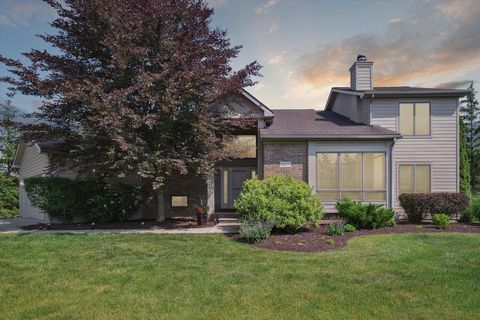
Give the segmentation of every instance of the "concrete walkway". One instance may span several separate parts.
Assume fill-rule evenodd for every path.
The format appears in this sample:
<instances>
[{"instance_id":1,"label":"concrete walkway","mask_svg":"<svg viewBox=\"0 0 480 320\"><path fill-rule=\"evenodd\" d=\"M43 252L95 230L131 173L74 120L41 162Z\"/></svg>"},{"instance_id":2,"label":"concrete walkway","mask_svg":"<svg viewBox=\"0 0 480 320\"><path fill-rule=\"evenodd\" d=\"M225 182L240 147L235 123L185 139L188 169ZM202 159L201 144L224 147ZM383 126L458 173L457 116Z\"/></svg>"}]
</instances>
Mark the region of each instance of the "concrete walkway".
<instances>
[{"instance_id":1,"label":"concrete walkway","mask_svg":"<svg viewBox=\"0 0 480 320\"><path fill-rule=\"evenodd\" d=\"M38 223L39 222L31 219L19 218L0 219L0 233L13 232L17 232L22 231L21 227Z\"/></svg>"},{"instance_id":2,"label":"concrete walkway","mask_svg":"<svg viewBox=\"0 0 480 320\"><path fill-rule=\"evenodd\" d=\"M33 220L20 218L13 218L11 219L0 219L0 234L19 233L119 233L123 234L140 233L165 234L210 234L219 233L223 234L238 233L239 224L229 223L221 223L213 227L199 228L189 228L167 229L155 228L157 229L103 229L81 230L22 230L21 227L38 223L39 222Z\"/></svg>"}]
</instances>

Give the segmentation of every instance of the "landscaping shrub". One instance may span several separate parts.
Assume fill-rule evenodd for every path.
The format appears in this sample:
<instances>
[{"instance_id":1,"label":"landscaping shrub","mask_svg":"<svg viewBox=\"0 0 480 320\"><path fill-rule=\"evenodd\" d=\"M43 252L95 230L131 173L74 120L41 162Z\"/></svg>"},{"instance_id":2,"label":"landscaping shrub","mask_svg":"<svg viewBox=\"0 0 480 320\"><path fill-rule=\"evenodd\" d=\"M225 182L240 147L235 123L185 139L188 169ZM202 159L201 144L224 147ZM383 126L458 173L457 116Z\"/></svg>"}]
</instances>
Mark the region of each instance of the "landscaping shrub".
<instances>
[{"instance_id":1,"label":"landscaping shrub","mask_svg":"<svg viewBox=\"0 0 480 320\"><path fill-rule=\"evenodd\" d=\"M446 214L435 214L432 219L433 224L440 228L444 229L448 227L450 223L450 219L448 215Z\"/></svg>"},{"instance_id":2,"label":"landscaping shrub","mask_svg":"<svg viewBox=\"0 0 480 320\"><path fill-rule=\"evenodd\" d=\"M32 204L53 217L59 218L63 221L67 223L72 221L75 214L75 207L77 194L73 185L72 180L60 177L32 177L26 179L24 181L27 194Z\"/></svg>"},{"instance_id":3,"label":"landscaping shrub","mask_svg":"<svg viewBox=\"0 0 480 320\"><path fill-rule=\"evenodd\" d=\"M430 217L439 212L445 213L450 217L455 216L459 217L467 208L469 204L469 197L462 193L405 193L400 195L399 199L401 204L405 211L410 222L419 222L423 219Z\"/></svg>"},{"instance_id":4,"label":"landscaping shrub","mask_svg":"<svg viewBox=\"0 0 480 320\"><path fill-rule=\"evenodd\" d=\"M353 225L358 228L363 228L372 229L379 228L391 225L395 215L393 210L378 204L363 204L358 201L354 201L347 199L342 199L337 201L336 208L340 216L344 217L348 223Z\"/></svg>"},{"instance_id":5,"label":"landscaping shrub","mask_svg":"<svg viewBox=\"0 0 480 320\"><path fill-rule=\"evenodd\" d=\"M475 219L479 219L480 221L480 196L476 195L471 197L469 206L468 207L463 213L460 219L463 222L470 222Z\"/></svg>"},{"instance_id":6,"label":"landscaping shrub","mask_svg":"<svg viewBox=\"0 0 480 320\"><path fill-rule=\"evenodd\" d=\"M1 173L0 174L0 218L9 218L14 217L18 215L19 207L19 196L18 179L14 177L9 177Z\"/></svg>"},{"instance_id":7,"label":"landscaping shrub","mask_svg":"<svg viewBox=\"0 0 480 320\"><path fill-rule=\"evenodd\" d=\"M117 221L124 221L137 211L140 204L139 189L136 187L123 184L113 187L97 181L87 180L74 180L61 177L32 177L25 179L25 187L28 196L32 204L51 216L61 219L64 223L71 223L75 215L85 215L94 222Z\"/></svg>"},{"instance_id":8,"label":"landscaping shrub","mask_svg":"<svg viewBox=\"0 0 480 320\"><path fill-rule=\"evenodd\" d=\"M356 231L356 229L354 225L350 224L346 224L344 227L344 231L347 232L352 232Z\"/></svg>"},{"instance_id":9,"label":"landscaping shrub","mask_svg":"<svg viewBox=\"0 0 480 320\"><path fill-rule=\"evenodd\" d=\"M121 183L114 187L107 185L104 186L101 192L87 199L87 203L89 207L87 214L90 219L95 222L118 221L125 221L129 219L137 212L140 205L140 188L138 187Z\"/></svg>"},{"instance_id":10,"label":"landscaping shrub","mask_svg":"<svg viewBox=\"0 0 480 320\"><path fill-rule=\"evenodd\" d=\"M305 182L285 176L272 176L262 180L255 178L245 181L242 192L236 200L234 205L240 219L244 220L250 217L274 221L274 226L279 229L294 231L310 225L318 225L323 215L323 208L320 200L313 194L310 186Z\"/></svg>"},{"instance_id":11,"label":"landscaping shrub","mask_svg":"<svg viewBox=\"0 0 480 320\"><path fill-rule=\"evenodd\" d=\"M241 221L240 229L239 231L241 239L247 242L252 243L258 242L267 239L270 235L274 224L272 220L266 220L252 217L248 217Z\"/></svg>"},{"instance_id":12,"label":"landscaping shrub","mask_svg":"<svg viewBox=\"0 0 480 320\"><path fill-rule=\"evenodd\" d=\"M336 223L331 223L326 226L326 234L330 236L340 236L344 234L344 228L343 226Z\"/></svg>"}]
</instances>

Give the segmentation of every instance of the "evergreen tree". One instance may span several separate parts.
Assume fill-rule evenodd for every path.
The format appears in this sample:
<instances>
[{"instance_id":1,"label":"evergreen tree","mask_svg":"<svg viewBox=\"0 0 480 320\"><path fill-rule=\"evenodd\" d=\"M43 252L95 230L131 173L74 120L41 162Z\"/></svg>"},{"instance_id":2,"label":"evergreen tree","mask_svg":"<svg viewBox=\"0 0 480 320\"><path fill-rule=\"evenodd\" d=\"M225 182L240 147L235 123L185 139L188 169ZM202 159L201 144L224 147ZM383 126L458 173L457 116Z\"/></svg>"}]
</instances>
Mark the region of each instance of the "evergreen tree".
<instances>
[{"instance_id":1,"label":"evergreen tree","mask_svg":"<svg viewBox=\"0 0 480 320\"><path fill-rule=\"evenodd\" d=\"M459 128L460 132L459 137L459 146L460 152L459 156L460 162L460 191L468 195L471 195L471 185L470 168L470 164L468 154L467 142L466 137L466 125L460 117L459 122Z\"/></svg>"},{"instance_id":2,"label":"evergreen tree","mask_svg":"<svg viewBox=\"0 0 480 320\"><path fill-rule=\"evenodd\" d=\"M19 114L18 109L14 106L13 106L9 100L6 101L0 104L0 172L6 174L4 175L10 176L13 170L12 166L17 140L19 136L19 131L17 127L14 122Z\"/></svg>"},{"instance_id":3,"label":"evergreen tree","mask_svg":"<svg viewBox=\"0 0 480 320\"><path fill-rule=\"evenodd\" d=\"M461 106L460 110L462 115L462 119L466 126L465 139L466 137L466 146L470 169L470 178L471 190L476 193L480 188L480 153L478 149L479 143L479 134L480 130L479 121L479 115L480 109L478 100L476 98L476 92L473 86L473 81L468 88L468 93L465 99L461 101Z\"/></svg>"}]
</instances>

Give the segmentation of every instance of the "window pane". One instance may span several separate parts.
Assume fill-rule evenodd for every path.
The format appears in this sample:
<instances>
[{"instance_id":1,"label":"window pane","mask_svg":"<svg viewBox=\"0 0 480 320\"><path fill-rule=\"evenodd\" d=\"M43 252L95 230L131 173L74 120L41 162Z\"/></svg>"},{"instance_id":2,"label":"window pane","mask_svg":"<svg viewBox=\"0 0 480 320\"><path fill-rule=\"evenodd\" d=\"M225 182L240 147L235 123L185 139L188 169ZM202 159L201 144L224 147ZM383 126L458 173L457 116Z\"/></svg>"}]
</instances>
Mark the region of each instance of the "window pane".
<instances>
[{"instance_id":1,"label":"window pane","mask_svg":"<svg viewBox=\"0 0 480 320\"><path fill-rule=\"evenodd\" d=\"M232 137L232 139L225 143L235 150L235 158L256 158L256 135L237 135Z\"/></svg>"},{"instance_id":2,"label":"window pane","mask_svg":"<svg viewBox=\"0 0 480 320\"><path fill-rule=\"evenodd\" d=\"M337 166L337 153L317 153L317 190L324 189L338 189L337 176L338 169Z\"/></svg>"},{"instance_id":3,"label":"window pane","mask_svg":"<svg viewBox=\"0 0 480 320\"><path fill-rule=\"evenodd\" d=\"M400 194L414 192L414 166L410 165L400 165L399 168L400 190Z\"/></svg>"},{"instance_id":4,"label":"window pane","mask_svg":"<svg viewBox=\"0 0 480 320\"><path fill-rule=\"evenodd\" d=\"M188 196L172 196L171 199L171 206L174 207L188 207Z\"/></svg>"},{"instance_id":5,"label":"window pane","mask_svg":"<svg viewBox=\"0 0 480 320\"><path fill-rule=\"evenodd\" d=\"M223 202L224 204L228 204L228 172L229 171L225 170L223 172Z\"/></svg>"},{"instance_id":6,"label":"window pane","mask_svg":"<svg viewBox=\"0 0 480 320\"><path fill-rule=\"evenodd\" d=\"M385 153L364 153L364 188L368 189L385 190Z\"/></svg>"},{"instance_id":7,"label":"window pane","mask_svg":"<svg viewBox=\"0 0 480 320\"><path fill-rule=\"evenodd\" d=\"M361 192L341 192L341 198L346 198L352 200L361 200Z\"/></svg>"},{"instance_id":8,"label":"window pane","mask_svg":"<svg viewBox=\"0 0 480 320\"><path fill-rule=\"evenodd\" d=\"M339 199L338 194L338 192L322 191L321 192L317 192L317 196L323 201L336 201Z\"/></svg>"},{"instance_id":9,"label":"window pane","mask_svg":"<svg viewBox=\"0 0 480 320\"><path fill-rule=\"evenodd\" d=\"M361 170L361 153L340 153L340 189L361 189L362 183Z\"/></svg>"},{"instance_id":10,"label":"window pane","mask_svg":"<svg viewBox=\"0 0 480 320\"><path fill-rule=\"evenodd\" d=\"M419 193L426 193L430 192L430 167L427 165L417 165L416 168L416 192Z\"/></svg>"},{"instance_id":11,"label":"window pane","mask_svg":"<svg viewBox=\"0 0 480 320\"><path fill-rule=\"evenodd\" d=\"M399 106L399 125L400 133L404 135L414 135L414 105L410 103L406 104L407 103L401 103Z\"/></svg>"},{"instance_id":12,"label":"window pane","mask_svg":"<svg viewBox=\"0 0 480 320\"><path fill-rule=\"evenodd\" d=\"M416 103L415 106L415 135L429 135L430 133L430 107L428 103Z\"/></svg>"},{"instance_id":13,"label":"window pane","mask_svg":"<svg viewBox=\"0 0 480 320\"><path fill-rule=\"evenodd\" d=\"M386 200L386 196L385 192L365 192L364 195L364 200L367 201L384 201Z\"/></svg>"}]
</instances>

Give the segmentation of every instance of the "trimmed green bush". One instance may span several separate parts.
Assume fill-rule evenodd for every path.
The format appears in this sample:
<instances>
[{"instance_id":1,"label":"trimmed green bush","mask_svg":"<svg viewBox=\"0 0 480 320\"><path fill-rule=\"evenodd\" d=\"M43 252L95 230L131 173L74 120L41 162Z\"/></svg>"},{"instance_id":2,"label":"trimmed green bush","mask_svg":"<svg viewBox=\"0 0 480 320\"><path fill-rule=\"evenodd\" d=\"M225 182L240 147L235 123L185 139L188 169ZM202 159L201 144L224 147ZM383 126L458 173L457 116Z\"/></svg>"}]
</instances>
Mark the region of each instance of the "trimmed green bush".
<instances>
[{"instance_id":1,"label":"trimmed green bush","mask_svg":"<svg viewBox=\"0 0 480 320\"><path fill-rule=\"evenodd\" d=\"M76 205L77 201L76 198L78 195L75 191L72 180L60 177L32 177L26 179L24 181L27 194L32 204L51 216L61 219L63 222L68 223L72 221L75 214Z\"/></svg>"},{"instance_id":2,"label":"trimmed green bush","mask_svg":"<svg viewBox=\"0 0 480 320\"><path fill-rule=\"evenodd\" d=\"M275 228L291 231L296 231L303 227L307 227L313 225L317 227L323 215L323 207L320 200L313 194L310 186L305 182L285 176L272 176L262 180L256 178L250 179L244 182L243 189L240 195L235 201L234 205L240 219L244 220L251 217L266 220L273 220Z\"/></svg>"},{"instance_id":3,"label":"trimmed green bush","mask_svg":"<svg viewBox=\"0 0 480 320\"><path fill-rule=\"evenodd\" d=\"M249 243L253 243L265 240L269 237L273 227L274 223L270 220L265 220L252 217L247 217L246 219L241 221L239 233L240 233L240 238Z\"/></svg>"},{"instance_id":4,"label":"trimmed green bush","mask_svg":"<svg viewBox=\"0 0 480 320\"><path fill-rule=\"evenodd\" d=\"M400 195L399 200L407 215L409 221L414 223L419 222L423 219L430 217L439 212L445 213L451 217L454 216L460 217L468 207L470 201L468 196L463 193L455 193L405 193Z\"/></svg>"},{"instance_id":5,"label":"trimmed green bush","mask_svg":"<svg viewBox=\"0 0 480 320\"><path fill-rule=\"evenodd\" d=\"M9 177L0 172L0 218L9 218L14 217L18 215L19 207L19 196L18 179L14 177Z\"/></svg>"},{"instance_id":6,"label":"trimmed green bush","mask_svg":"<svg viewBox=\"0 0 480 320\"><path fill-rule=\"evenodd\" d=\"M480 220L480 195L476 195L471 197L470 203L468 208L464 211L460 219L463 222L468 222L466 223L473 221L474 219L478 219Z\"/></svg>"},{"instance_id":7,"label":"trimmed green bush","mask_svg":"<svg viewBox=\"0 0 480 320\"><path fill-rule=\"evenodd\" d=\"M347 223L351 224L358 228L374 229L389 226L394 220L395 213L393 210L378 204L363 204L358 201L354 201L344 198L336 202L336 207L338 214L346 219Z\"/></svg>"},{"instance_id":8,"label":"trimmed green bush","mask_svg":"<svg viewBox=\"0 0 480 320\"><path fill-rule=\"evenodd\" d=\"M350 224L346 224L344 228L344 231L347 232L352 232L356 231L356 229L354 225Z\"/></svg>"},{"instance_id":9,"label":"trimmed green bush","mask_svg":"<svg viewBox=\"0 0 480 320\"><path fill-rule=\"evenodd\" d=\"M116 221L125 221L131 218L138 210L141 204L140 191L139 187L128 185L122 183L113 187L109 185L104 185L102 189L99 193L88 198L86 202L89 208L86 212L91 221L97 222Z\"/></svg>"},{"instance_id":10,"label":"trimmed green bush","mask_svg":"<svg viewBox=\"0 0 480 320\"><path fill-rule=\"evenodd\" d=\"M344 234L344 226L341 224L335 223L331 223L327 225L325 231L327 235L332 236L340 236Z\"/></svg>"},{"instance_id":11,"label":"trimmed green bush","mask_svg":"<svg viewBox=\"0 0 480 320\"><path fill-rule=\"evenodd\" d=\"M433 224L440 228L444 229L448 227L450 223L450 219L448 215L446 214L435 214L432 219Z\"/></svg>"},{"instance_id":12,"label":"trimmed green bush","mask_svg":"<svg viewBox=\"0 0 480 320\"><path fill-rule=\"evenodd\" d=\"M113 187L101 182L89 180L76 180L60 177L33 177L25 179L25 187L28 196L32 204L51 216L61 219L64 223L71 223L76 215L88 217L92 221L96 222L117 221L122 221L126 220L137 211L140 205L140 191L138 187L123 184Z\"/></svg>"}]
</instances>

